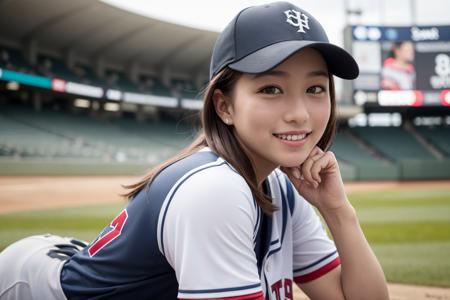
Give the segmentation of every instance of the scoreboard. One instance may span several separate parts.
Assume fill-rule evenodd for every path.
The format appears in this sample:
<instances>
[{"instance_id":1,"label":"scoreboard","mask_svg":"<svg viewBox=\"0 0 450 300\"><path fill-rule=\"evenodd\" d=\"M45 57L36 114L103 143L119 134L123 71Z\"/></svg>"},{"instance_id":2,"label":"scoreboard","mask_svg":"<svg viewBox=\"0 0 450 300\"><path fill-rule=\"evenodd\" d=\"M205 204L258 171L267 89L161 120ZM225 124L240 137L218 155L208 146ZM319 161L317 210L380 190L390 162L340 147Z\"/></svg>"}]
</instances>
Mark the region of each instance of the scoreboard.
<instances>
[{"instance_id":1,"label":"scoreboard","mask_svg":"<svg viewBox=\"0 0 450 300\"><path fill-rule=\"evenodd\" d=\"M358 25L346 28L345 45L352 53L360 67L360 76L351 83L351 98L356 105L429 107L434 106L450 106L450 26L422 26L400 27Z\"/></svg>"}]
</instances>

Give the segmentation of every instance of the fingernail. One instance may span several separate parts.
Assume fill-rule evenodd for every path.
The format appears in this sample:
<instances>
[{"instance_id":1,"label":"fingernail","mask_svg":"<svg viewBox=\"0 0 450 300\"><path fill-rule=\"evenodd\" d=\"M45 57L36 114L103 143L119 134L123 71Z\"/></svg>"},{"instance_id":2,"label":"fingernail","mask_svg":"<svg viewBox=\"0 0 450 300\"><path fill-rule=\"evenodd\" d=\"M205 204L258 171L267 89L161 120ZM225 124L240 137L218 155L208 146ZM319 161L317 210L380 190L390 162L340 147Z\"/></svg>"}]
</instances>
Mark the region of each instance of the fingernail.
<instances>
[{"instance_id":1,"label":"fingernail","mask_svg":"<svg viewBox=\"0 0 450 300\"><path fill-rule=\"evenodd\" d=\"M300 171L297 169L293 169L292 173L293 175L296 179L300 179L301 177Z\"/></svg>"}]
</instances>

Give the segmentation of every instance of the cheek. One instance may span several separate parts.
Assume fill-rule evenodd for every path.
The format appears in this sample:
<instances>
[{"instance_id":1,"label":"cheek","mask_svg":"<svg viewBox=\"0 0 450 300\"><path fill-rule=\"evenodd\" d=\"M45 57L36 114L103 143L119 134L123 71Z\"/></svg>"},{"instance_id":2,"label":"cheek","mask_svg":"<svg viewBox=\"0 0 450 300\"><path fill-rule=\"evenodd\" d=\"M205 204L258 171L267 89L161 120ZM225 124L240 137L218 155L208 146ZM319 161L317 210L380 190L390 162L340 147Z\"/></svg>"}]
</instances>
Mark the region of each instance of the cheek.
<instances>
[{"instance_id":1,"label":"cheek","mask_svg":"<svg viewBox=\"0 0 450 300\"><path fill-rule=\"evenodd\" d=\"M269 105L262 105L257 101L252 101L252 99L249 99L248 103L240 106L235 112L236 121L240 123L240 125L245 127L260 128L267 127L268 124L270 124L270 119L274 117L274 112Z\"/></svg>"},{"instance_id":2,"label":"cheek","mask_svg":"<svg viewBox=\"0 0 450 300\"><path fill-rule=\"evenodd\" d=\"M320 130L321 136L325 130L327 125L330 118L331 109L331 105L330 101L328 102L324 102L314 106L312 116L313 122L315 127Z\"/></svg>"},{"instance_id":3,"label":"cheek","mask_svg":"<svg viewBox=\"0 0 450 300\"><path fill-rule=\"evenodd\" d=\"M322 137L327 127L328 122L330 119L331 110L331 106L330 102L326 103L323 103L323 105L319 105L314 107L314 110L312 120L313 125L316 130L317 134L316 138L318 142Z\"/></svg>"}]
</instances>

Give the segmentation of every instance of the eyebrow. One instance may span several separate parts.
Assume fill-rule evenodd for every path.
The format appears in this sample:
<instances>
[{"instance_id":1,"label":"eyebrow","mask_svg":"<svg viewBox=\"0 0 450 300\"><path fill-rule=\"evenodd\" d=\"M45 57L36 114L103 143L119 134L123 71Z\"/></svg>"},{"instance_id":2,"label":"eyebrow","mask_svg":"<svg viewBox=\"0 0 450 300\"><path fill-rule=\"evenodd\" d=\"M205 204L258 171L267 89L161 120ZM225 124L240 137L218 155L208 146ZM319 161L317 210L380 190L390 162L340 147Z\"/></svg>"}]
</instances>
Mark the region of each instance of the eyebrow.
<instances>
[{"instance_id":1,"label":"eyebrow","mask_svg":"<svg viewBox=\"0 0 450 300\"><path fill-rule=\"evenodd\" d=\"M269 71L253 75L253 79L256 79L265 76L273 76L286 77L290 75L286 72L279 70L271 70ZM316 70L314 71L308 72L306 76L309 77L317 77L315 76L329 77L329 73L327 71L321 70Z\"/></svg>"}]
</instances>

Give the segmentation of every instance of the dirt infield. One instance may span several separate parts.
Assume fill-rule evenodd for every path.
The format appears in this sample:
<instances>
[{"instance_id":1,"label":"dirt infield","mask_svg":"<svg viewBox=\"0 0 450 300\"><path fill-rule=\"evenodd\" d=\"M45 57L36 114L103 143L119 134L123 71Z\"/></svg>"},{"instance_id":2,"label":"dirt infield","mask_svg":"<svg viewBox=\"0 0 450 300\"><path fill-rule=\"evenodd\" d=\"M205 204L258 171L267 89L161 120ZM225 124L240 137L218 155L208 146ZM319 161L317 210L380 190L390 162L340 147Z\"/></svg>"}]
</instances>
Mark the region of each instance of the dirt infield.
<instances>
[{"instance_id":1,"label":"dirt infield","mask_svg":"<svg viewBox=\"0 0 450 300\"><path fill-rule=\"evenodd\" d=\"M121 201L126 201L120 194L126 191L121 185L135 183L140 177L0 177L0 216L5 213L29 210L36 210L60 207L67 207L85 205L91 205ZM402 285L397 284L389 284L390 296L392 300L431 300L435 299L444 300L450 300L450 288L442 288ZM450 181L441 181L439 182L380 182L358 183L346 183L345 187L347 192L386 190L402 187L407 187L411 189L424 187L433 188L446 187L450 186ZM296 289L295 300L308 299L300 290Z\"/></svg>"},{"instance_id":2,"label":"dirt infield","mask_svg":"<svg viewBox=\"0 0 450 300\"><path fill-rule=\"evenodd\" d=\"M43 209L58 207L75 206L95 204L108 203L121 200L120 194L126 191L121 185L133 183L137 181L140 177L117 177L113 176L109 177L4 177L0 176L0 214L17 211ZM345 183L346 192L369 191L395 189L401 187L407 187L413 189L426 187L431 188L446 187L450 186L450 181L439 181L435 182L377 182L355 183Z\"/></svg>"},{"instance_id":3,"label":"dirt infield","mask_svg":"<svg viewBox=\"0 0 450 300\"><path fill-rule=\"evenodd\" d=\"M0 177L0 214L18 211L44 209L59 207L75 206L116 202L124 198L119 195L127 191L120 185L134 183L138 178L136 177Z\"/></svg>"}]
</instances>

